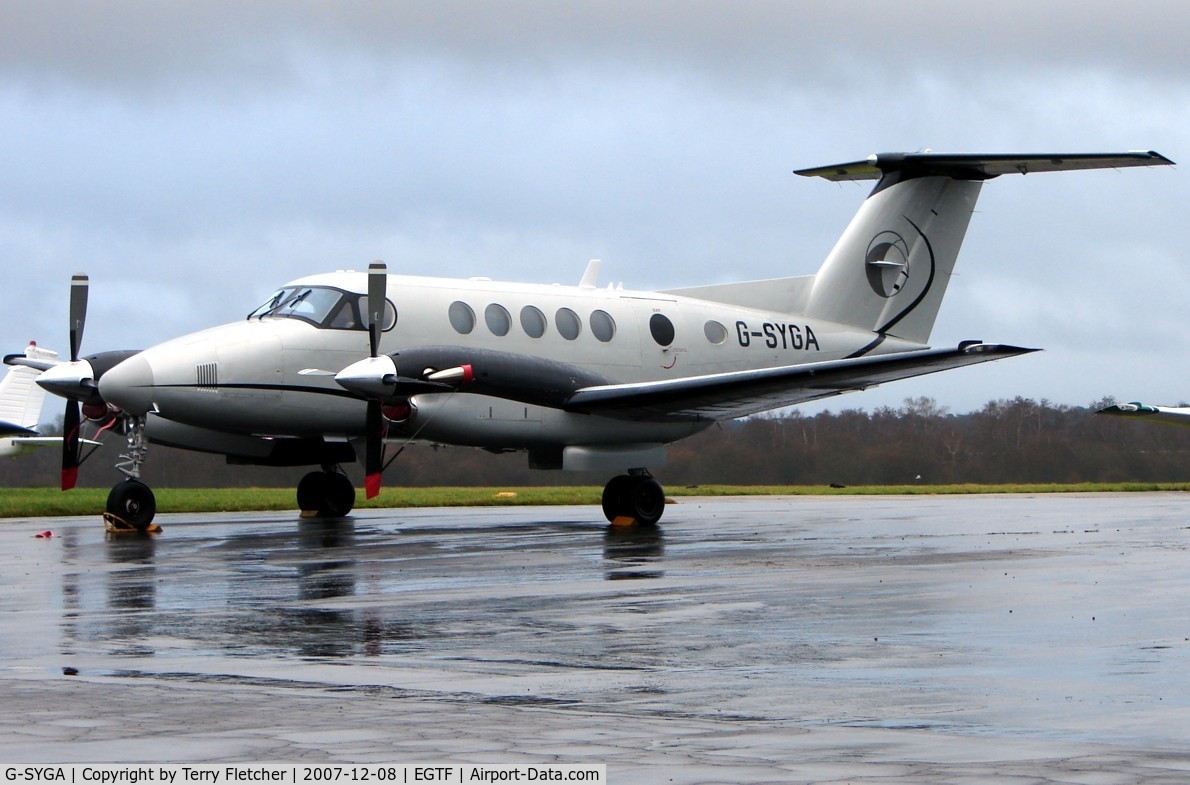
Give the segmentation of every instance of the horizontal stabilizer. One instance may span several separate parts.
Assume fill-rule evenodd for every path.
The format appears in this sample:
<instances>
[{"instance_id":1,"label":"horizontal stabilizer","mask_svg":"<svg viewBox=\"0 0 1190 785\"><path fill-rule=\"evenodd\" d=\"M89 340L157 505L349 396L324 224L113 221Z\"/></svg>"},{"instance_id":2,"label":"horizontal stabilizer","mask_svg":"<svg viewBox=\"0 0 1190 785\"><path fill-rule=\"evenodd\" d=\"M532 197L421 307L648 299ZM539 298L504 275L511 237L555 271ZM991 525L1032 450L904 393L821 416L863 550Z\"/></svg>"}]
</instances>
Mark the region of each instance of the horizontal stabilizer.
<instances>
[{"instance_id":1,"label":"horizontal stabilizer","mask_svg":"<svg viewBox=\"0 0 1190 785\"><path fill-rule=\"evenodd\" d=\"M1174 165L1173 161L1154 151L1130 151L1118 153L1059 154L940 153L931 152L874 154L860 161L796 170L796 174L809 177L820 177L834 181L877 180L889 174L900 173L900 179L930 176L945 176L961 180L985 180L1008 174L1164 165Z\"/></svg>"},{"instance_id":2,"label":"horizontal stabilizer","mask_svg":"<svg viewBox=\"0 0 1190 785\"><path fill-rule=\"evenodd\" d=\"M0 437L17 436L37 436L38 432L34 429L29 428L13 423L0 421Z\"/></svg>"},{"instance_id":3,"label":"horizontal stabilizer","mask_svg":"<svg viewBox=\"0 0 1190 785\"><path fill-rule=\"evenodd\" d=\"M10 354L3 357L3 363L12 366L21 366L31 368L38 371L45 371L61 363L54 360L31 358L23 354Z\"/></svg>"},{"instance_id":4,"label":"horizontal stabilizer","mask_svg":"<svg viewBox=\"0 0 1190 785\"><path fill-rule=\"evenodd\" d=\"M692 377L661 381L587 387L574 392L563 407L568 411L595 414L631 420L725 420L868 388L883 383L1032 352L1036 349L970 342L953 349L927 350Z\"/></svg>"}]
</instances>

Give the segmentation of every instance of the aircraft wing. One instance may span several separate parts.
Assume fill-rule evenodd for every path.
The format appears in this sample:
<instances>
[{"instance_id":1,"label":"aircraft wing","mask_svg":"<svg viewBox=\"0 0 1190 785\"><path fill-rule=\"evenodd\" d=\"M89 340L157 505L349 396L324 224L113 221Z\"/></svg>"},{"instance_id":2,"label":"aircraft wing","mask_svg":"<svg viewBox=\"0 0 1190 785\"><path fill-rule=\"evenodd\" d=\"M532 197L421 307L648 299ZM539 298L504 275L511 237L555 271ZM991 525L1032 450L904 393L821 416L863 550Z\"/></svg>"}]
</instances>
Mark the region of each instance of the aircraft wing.
<instances>
[{"instance_id":1,"label":"aircraft wing","mask_svg":"<svg viewBox=\"0 0 1190 785\"><path fill-rule=\"evenodd\" d=\"M1168 424L1190 426L1190 407L1170 407L1149 405L1137 402L1109 406L1096 412L1098 414L1103 414L1121 416Z\"/></svg>"},{"instance_id":2,"label":"aircraft wing","mask_svg":"<svg viewBox=\"0 0 1190 785\"><path fill-rule=\"evenodd\" d=\"M586 387L574 392L562 407L569 411L601 415L632 420L725 420L868 388L887 382L1029 353L1038 350L1011 346L967 342L954 349L926 350L886 355L681 378L661 381Z\"/></svg>"},{"instance_id":3,"label":"aircraft wing","mask_svg":"<svg viewBox=\"0 0 1190 785\"><path fill-rule=\"evenodd\" d=\"M32 436L18 436L12 437L13 443L25 446L35 447L48 446L60 446L63 440L63 436L48 436L34 435ZM85 438L79 438L80 444L96 447L102 446L103 442Z\"/></svg>"}]
</instances>

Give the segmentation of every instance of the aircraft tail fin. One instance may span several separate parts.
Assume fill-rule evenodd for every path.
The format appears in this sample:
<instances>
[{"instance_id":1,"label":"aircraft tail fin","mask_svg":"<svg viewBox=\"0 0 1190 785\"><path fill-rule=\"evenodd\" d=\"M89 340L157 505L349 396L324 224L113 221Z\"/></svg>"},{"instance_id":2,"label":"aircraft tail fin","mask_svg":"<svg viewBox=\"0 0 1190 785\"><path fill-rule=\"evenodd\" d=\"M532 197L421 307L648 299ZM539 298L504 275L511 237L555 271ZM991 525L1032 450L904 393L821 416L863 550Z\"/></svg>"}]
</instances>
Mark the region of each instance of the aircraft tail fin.
<instances>
[{"instance_id":1,"label":"aircraft tail fin","mask_svg":"<svg viewBox=\"0 0 1190 785\"><path fill-rule=\"evenodd\" d=\"M13 365L0 382L0 421L31 430L35 429L39 422L45 391L35 383L36 378L41 374L40 370L23 365ZM55 352L43 349L31 342L24 352L24 357L35 360L51 361L58 356Z\"/></svg>"},{"instance_id":2,"label":"aircraft tail fin","mask_svg":"<svg viewBox=\"0 0 1190 785\"><path fill-rule=\"evenodd\" d=\"M983 182L1005 174L1174 164L1156 152L1076 154L948 154L928 152L873 155L861 161L799 170L795 173L837 181L874 180L878 182L817 273L804 304L807 316L833 321L922 344L927 343Z\"/></svg>"}]
</instances>

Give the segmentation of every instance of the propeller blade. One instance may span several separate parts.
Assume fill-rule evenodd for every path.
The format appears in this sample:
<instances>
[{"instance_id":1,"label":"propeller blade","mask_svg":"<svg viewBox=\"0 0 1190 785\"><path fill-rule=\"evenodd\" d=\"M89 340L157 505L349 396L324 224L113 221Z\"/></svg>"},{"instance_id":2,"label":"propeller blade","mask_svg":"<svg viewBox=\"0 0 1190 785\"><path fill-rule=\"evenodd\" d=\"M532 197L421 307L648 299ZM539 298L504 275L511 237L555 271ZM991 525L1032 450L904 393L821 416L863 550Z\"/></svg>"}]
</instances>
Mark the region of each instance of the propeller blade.
<instances>
[{"instance_id":1,"label":"propeller blade","mask_svg":"<svg viewBox=\"0 0 1190 785\"><path fill-rule=\"evenodd\" d=\"M77 273L72 276L69 309L69 329L70 357L71 363L78 360L85 325L89 286L89 277L85 274Z\"/></svg>"},{"instance_id":2,"label":"propeller blade","mask_svg":"<svg viewBox=\"0 0 1190 785\"><path fill-rule=\"evenodd\" d=\"M80 429L81 421L80 406L75 400L67 400L64 413L62 449L61 490L65 491L75 487L77 479L80 454Z\"/></svg>"},{"instance_id":3,"label":"propeller blade","mask_svg":"<svg viewBox=\"0 0 1190 785\"><path fill-rule=\"evenodd\" d=\"M356 365L367 366L369 377L377 377L366 381L379 381L383 391L383 379L390 371L395 374L395 366L390 358L380 362L381 373L376 373L376 363L379 359L379 346L386 308L387 282L387 267L382 261L374 261L369 266L367 299L366 304L370 354L368 359ZM365 444L365 495L368 500L380 494L384 439L386 435L381 402L378 397L369 397L367 402ZM336 379L342 384L343 380L336 374Z\"/></svg>"},{"instance_id":4,"label":"propeller blade","mask_svg":"<svg viewBox=\"0 0 1190 785\"><path fill-rule=\"evenodd\" d=\"M379 494L381 487L381 476L383 457L383 445L385 433L380 400L370 399L367 405L365 445L365 494L367 499L373 498Z\"/></svg>"},{"instance_id":5,"label":"propeller blade","mask_svg":"<svg viewBox=\"0 0 1190 785\"><path fill-rule=\"evenodd\" d=\"M377 261L371 263L369 267L367 308L368 312L368 325L370 344L370 356L376 357L379 349L380 336L384 323L384 315L386 308L387 278L387 268L383 262Z\"/></svg>"}]
</instances>

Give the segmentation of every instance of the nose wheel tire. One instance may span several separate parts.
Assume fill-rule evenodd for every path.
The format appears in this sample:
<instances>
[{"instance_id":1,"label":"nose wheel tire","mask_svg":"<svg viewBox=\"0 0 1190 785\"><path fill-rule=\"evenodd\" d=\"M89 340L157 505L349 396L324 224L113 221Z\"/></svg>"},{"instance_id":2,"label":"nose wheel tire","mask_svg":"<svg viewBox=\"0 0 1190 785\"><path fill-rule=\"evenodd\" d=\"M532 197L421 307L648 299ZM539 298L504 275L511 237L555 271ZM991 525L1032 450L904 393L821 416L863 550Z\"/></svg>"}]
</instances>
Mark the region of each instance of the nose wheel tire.
<instances>
[{"instance_id":1,"label":"nose wheel tire","mask_svg":"<svg viewBox=\"0 0 1190 785\"><path fill-rule=\"evenodd\" d=\"M315 471L304 476L297 487L297 500L300 511L315 514L319 517L340 518L349 514L354 507L355 499L355 490L350 480L344 474L333 471Z\"/></svg>"},{"instance_id":2,"label":"nose wheel tire","mask_svg":"<svg viewBox=\"0 0 1190 785\"><path fill-rule=\"evenodd\" d=\"M150 488L139 480L129 479L113 487L107 499L106 511L140 531L145 531L150 527L156 512L155 496Z\"/></svg>"},{"instance_id":3,"label":"nose wheel tire","mask_svg":"<svg viewBox=\"0 0 1190 785\"><path fill-rule=\"evenodd\" d=\"M602 497L602 507L606 518L611 522L621 517L629 517L642 525L655 525L660 519L664 511L665 497L663 487L650 476L620 475L607 482Z\"/></svg>"}]
</instances>

